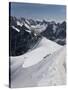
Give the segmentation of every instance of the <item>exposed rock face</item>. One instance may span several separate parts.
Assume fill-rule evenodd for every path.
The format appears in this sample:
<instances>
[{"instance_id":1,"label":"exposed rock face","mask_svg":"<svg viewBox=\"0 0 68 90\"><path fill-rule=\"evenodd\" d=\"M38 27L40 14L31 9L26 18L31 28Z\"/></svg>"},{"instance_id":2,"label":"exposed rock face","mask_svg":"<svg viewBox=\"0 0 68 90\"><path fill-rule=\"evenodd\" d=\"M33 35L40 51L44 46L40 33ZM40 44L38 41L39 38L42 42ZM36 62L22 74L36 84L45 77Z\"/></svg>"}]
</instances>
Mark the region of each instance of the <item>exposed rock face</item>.
<instances>
[{"instance_id":1,"label":"exposed rock face","mask_svg":"<svg viewBox=\"0 0 68 90\"><path fill-rule=\"evenodd\" d=\"M16 56L21 55L25 53L30 49L38 42L39 38L41 38L43 36L61 45L65 45L66 43L66 23L65 21L62 23L61 24L59 23L56 24L55 22L48 22L44 20L42 21L36 21L35 19L35 21L31 19L29 20L24 18L18 19L15 17L10 17L10 21L9 25L10 23L9 30L10 28L9 33L9 40L10 44L9 42L10 46L9 44L10 48L10 56Z\"/></svg>"}]
</instances>

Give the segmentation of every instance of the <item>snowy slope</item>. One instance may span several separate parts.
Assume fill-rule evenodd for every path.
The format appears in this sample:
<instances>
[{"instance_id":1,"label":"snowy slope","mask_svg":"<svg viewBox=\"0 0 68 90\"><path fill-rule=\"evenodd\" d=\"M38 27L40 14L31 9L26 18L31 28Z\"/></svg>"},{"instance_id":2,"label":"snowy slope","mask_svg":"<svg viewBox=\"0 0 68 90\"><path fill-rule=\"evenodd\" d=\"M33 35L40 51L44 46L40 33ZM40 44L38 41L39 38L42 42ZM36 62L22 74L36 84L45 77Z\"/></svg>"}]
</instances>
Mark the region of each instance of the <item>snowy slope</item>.
<instances>
[{"instance_id":1,"label":"snowy slope","mask_svg":"<svg viewBox=\"0 0 68 90\"><path fill-rule=\"evenodd\" d=\"M43 76L41 80L38 82L38 86L43 86L56 85L62 85L66 84L66 60L65 62L66 58L66 56L65 58L66 54L65 47L62 48L53 54L43 60L46 60L46 65L44 66L43 67L39 73L37 74L40 75L41 71L43 72L42 75ZM44 72L44 68L46 71L47 72ZM50 66L50 67L49 68L49 66Z\"/></svg>"},{"instance_id":2,"label":"snowy slope","mask_svg":"<svg viewBox=\"0 0 68 90\"><path fill-rule=\"evenodd\" d=\"M48 56L43 58L43 60L36 64L30 67L26 68L24 68L20 65L19 69L18 67L18 72L15 71L14 73L16 73L15 77L11 80L11 87L27 87L38 86L42 86L57 85L62 85L66 84L66 71L65 64L66 63L65 60L66 53L65 55L66 51L64 50L66 50L65 46L61 48L55 52ZM13 73L12 74L13 76Z\"/></svg>"},{"instance_id":3,"label":"snowy slope","mask_svg":"<svg viewBox=\"0 0 68 90\"><path fill-rule=\"evenodd\" d=\"M26 18L25 21L29 26L30 24L30 23Z\"/></svg>"},{"instance_id":4,"label":"snowy slope","mask_svg":"<svg viewBox=\"0 0 68 90\"><path fill-rule=\"evenodd\" d=\"M29 30L24 30L27 32L31 34L31 31Z\"/></svg>"},{"instance_id":5,"label":"snowy slope","mask_svg":"<svg viewBox=\"0 0 68 90\"><path fill-rule=\"evenodd\" d=\"M14 26L11 27L18 32L20 32L20 30Z\"/></svg>"},{"instance_id":6,"label":"snowy slope","mask_svg":"<svg viewBox=\"0 0 68 90\"><path fill-rule=\"evenodd\" d=\"M46 38L43 37L39 44L37 45L36 49L32 50L32 51L25 54L24 56L25 58L23 66L25 68L36 64L42 60L43 60L44 57L50 54L51 54L62 47L62 46L59 45L51 41L46 39Z\"/></svg>"},{"instance_id":7,"label":"snowy slope","mask_svg":"<svg viewBox=\"0 0 68 90\"><path fill-rule=\"evenodd\" d=\"M25 68L36 64L41 61L44 57L50 54L51 54L62 47L62 46L59 45L54 42L49 40L44 37L43 37L40 42L34 50L30 51L23 55L15 57L11 57L12 62L14 62L16 59L20 61L24 61L23 67ZM12 67L13 67L13 66L12 65Z\"/></svg>"},{"instance_id":8,"label":"snowy slope","mask_svg":"<svg viewBox=\"0 0 68 90\"><path fill-rule=\"evenodd\" d=\"M24 22L24 26L30 30L30 26L28 24Z\"/></svg>"},{"instance_id":9,"label":"snowy slope","mask_svg":"<svg viewBox=\"0 0 68 90\"><path fill-rule=\"evenodd\" d=\"M26 28L30 29L30 27L27 21L25 22L26 21L22 22L17 21L17 25L21 27L24 25Z\"/></svg>"},{"instance_id":10,"label":"snowy slope","mask_svg":"<svg viewBox=\"0 0 68 90\"><path fill-rule=\"evenodd\" d=\"M21 23L18 21L17 20L17 25L22 27L23 25L23 23Z\"/></svg>"},{"instance_id":11,"label":"snowy slope","mask_svg":"<svg viewBox=\"0 0 68 90\"><path fill-rule=\"evenodd\" d=\"M12 78L17 74L13 72L17 72L18 71L20 66L23 68L27 68L38 63L43 60L44 57L46 57L56 51L60 49L62 46L59 45L54 42L51 41L43 37L40 42L36 47L36 48L28 52L27 53L20 56L12 57L10 57L11 62L11 66Z\"/></svg>"}]
</instances>

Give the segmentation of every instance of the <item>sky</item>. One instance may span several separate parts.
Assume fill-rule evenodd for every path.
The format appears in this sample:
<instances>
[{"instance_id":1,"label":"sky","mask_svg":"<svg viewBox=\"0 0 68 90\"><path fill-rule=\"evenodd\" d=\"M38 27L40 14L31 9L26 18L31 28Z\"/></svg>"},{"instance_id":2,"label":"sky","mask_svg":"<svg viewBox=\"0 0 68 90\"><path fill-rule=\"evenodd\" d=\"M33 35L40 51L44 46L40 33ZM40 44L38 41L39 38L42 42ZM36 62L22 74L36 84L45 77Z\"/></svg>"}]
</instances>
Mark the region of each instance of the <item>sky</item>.
<instances>
[{"instance_id":1,"label":"sky","mask_svg":"<svg viewBox=\"0 0 68 90\"><path fill-rule=\"evenodd\" d=\"M23 17L28 19L32 19L43 20L44 19L48 21L52 21L61 22L65 20L66 20L66 6L64 5L53 5L49 4L51 5L47 4L39 4L25 3L21 3L17 2L19 3L15 2L12 2L11 5L11 16L16 16L18 18Z\"/></svg>"}]
</instances>

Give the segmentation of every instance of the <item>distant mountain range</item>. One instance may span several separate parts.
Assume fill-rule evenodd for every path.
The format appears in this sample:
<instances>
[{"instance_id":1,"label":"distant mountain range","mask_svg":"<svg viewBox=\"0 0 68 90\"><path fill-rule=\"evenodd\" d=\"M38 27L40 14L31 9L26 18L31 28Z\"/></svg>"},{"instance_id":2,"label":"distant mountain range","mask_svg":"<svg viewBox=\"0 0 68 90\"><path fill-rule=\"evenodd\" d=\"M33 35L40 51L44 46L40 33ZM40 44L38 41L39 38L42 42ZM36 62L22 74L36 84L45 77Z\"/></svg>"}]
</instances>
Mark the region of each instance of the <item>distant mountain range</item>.
<instances>
[{"instance_id":1,"label":"distant mountain range","mask_svg":"<svg viewBox=\"0 0 68 90\"><path fill-rule=\"evenodd\" d=\"M29 49L33 48L36 44L42 37L46 37L46 38L51 40L61 45L65 45L66 43L66 23L65 21L61 23L55 23L54 21L50 22L48 22L44 20L41 21L29 19L22 18L18 19L15 17L10 16L9 29L9 42L10 52L10 56L16 56L26 53Z\"/></svg>"}]
</instances>

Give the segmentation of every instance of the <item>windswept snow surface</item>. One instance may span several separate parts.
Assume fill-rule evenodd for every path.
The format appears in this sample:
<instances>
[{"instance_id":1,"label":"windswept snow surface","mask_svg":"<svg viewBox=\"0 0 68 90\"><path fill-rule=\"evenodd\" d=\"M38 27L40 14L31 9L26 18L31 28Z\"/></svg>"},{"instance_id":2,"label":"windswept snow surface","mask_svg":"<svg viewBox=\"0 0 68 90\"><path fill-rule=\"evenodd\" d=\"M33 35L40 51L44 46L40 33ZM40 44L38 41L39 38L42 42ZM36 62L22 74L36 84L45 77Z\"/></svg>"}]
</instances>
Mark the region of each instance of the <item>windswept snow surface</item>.
<instances>
[{"instance_id":1,"label":"windswept snow surface","mask_svg":"<svg viewBox=\"0 0 68 90\"><path fill-rule=\"evenodd\" d=\"M25 87L42 86L57 85L62 85L66 84L66 61L65 63L66 50L65 52L66 49L64 45L63 47L43 37L40 42L37 46L36 48L31 51L27 52L27 53L20 56L14 57L10 57L11 63L11 87Z\"/></svg>"},{"instance_id":2,"label":"windswept snow surface","mask_svg":"<svg viewBox=\"0 0 68 90\"><path fill-rule=\"evenodd\" d=\"M43 78L38 82L38 86L45 86L49 85L47 86L54 85L65 85L66 83L66 61L65 63L66 57L65 58L66 54L65 47L63 47L63 48L59 50L53 54L43 60L46 60L46 65L44 66L43 67L39 73L38 72L38 76L41 72L42 70L42 74ZM45 70L47 72L44 72L44 68Z\"/></svg>"},{"instance_id":3,"label":"windswept snow surface","mask_svg":"<svg viewBox=\"0 0 68 90\"><path fill-rule=\"evenodd\" d=\"M37 45L36 49L32 50L34 51L29 52L24 55L25 58L24 62L23 67L26 68L28 67L36 64L42 60L43 60L44 57L50 54L51 54L60 48L61 48L61 46L51 41L46 39L47 38L42 38L42 39L38 45Z\"/></svg>"}]
</instances>

